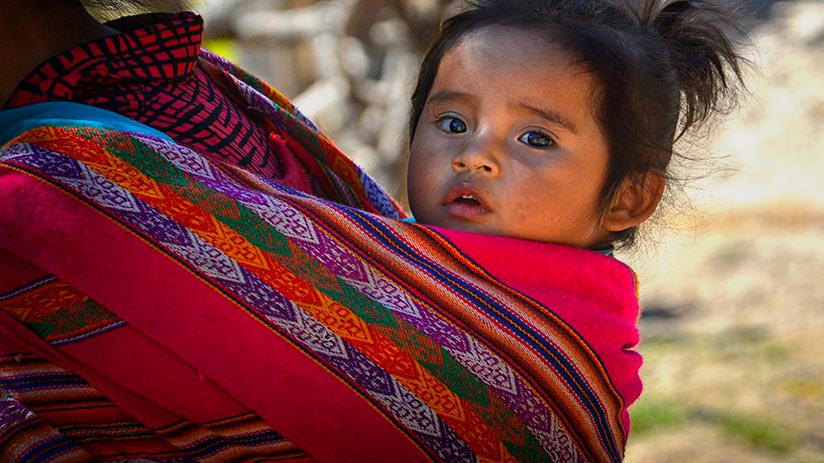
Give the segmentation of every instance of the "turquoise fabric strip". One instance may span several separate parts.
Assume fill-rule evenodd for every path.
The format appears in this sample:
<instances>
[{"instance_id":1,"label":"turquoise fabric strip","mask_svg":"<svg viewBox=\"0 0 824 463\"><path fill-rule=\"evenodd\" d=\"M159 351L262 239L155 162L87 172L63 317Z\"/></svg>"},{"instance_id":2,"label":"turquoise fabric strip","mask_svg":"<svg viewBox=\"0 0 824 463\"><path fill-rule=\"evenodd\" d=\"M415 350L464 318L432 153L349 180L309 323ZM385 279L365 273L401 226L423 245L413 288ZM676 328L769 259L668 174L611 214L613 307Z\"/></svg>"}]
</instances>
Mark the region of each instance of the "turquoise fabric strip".
<instances>
[{"instance_id":1,"label":"turquoise fabric strip","mask_svg":"<svg viewBox=\"0 0 824 463\"><path fill-rule=\"evenodd\" d=\"M146 125L110 111L88 105L70 102L44 102L12 109L0 111L0 145L3 145L26 131L36 127L53 126L76 126L95 127L151 136L168 141L172 141L169 136Z\"/></svg>"}]
</instances>

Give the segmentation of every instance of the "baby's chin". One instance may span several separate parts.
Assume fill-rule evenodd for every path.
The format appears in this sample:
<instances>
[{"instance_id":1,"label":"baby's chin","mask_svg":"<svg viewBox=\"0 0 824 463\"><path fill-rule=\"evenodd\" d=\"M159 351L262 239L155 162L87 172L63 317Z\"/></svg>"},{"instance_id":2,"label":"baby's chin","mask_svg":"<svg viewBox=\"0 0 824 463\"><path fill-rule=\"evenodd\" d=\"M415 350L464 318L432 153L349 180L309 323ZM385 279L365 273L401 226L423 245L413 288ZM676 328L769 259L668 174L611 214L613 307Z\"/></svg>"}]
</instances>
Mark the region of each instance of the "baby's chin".
<instances>
[{"instance_id":1,"label":"baby's chin","mask_svg":"<svg viewBox=\"0 0 824 463\"><path fill-rule=\"evenodd\" d=\"M425 224L441 228L456 230L460 231L487 235L502 236L511 236L511 234L490 223L482 223L440 218L427 221L418 220L418 223Z\"/></svg>"},{"instance_id":2,"label":"baby's chin","mask_svg":"<svg viewBox=\"0 0 824 463\"><path fill-rule=\"evenodd\" d=\"M501 236L539 242L551 242L551 240L540 237L528 236L523 233L522 227L514 226L508 226L500 221L500 217L497 217L493 214L487 214L483 216L479 216L474 220L464 219L452 217L444 214L431 214L433 215L422 214L418 215L413 213L417 223L433 226L441 228L486 235Z\"/></svg>"},{"instance_id":3,"label":"baby's chin","mask_svg":"<svg viewBox=\"0 0 824 463\"><path fill-rule=\"evenodd\" d=\"M437 218L429 221L417 220L418 223L429 225L441 228L485 235L500 236L535 242L556 244L571 247L588 249L590 247L579 243L572 243L554 236L533 236L525 234L518 227L514 227L507 229L497 223L483 222L475 222L463 221L446 218Z\"/></svg>"}]
</instances>

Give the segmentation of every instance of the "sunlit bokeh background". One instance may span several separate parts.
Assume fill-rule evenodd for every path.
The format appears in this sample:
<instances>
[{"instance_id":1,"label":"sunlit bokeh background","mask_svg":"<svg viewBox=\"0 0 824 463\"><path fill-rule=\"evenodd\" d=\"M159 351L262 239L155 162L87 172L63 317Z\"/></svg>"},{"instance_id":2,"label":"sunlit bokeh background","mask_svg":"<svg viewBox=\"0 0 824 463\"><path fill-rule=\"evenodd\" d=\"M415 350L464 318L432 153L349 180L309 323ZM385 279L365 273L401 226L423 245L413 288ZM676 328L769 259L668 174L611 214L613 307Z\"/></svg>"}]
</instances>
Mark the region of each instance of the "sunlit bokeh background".
<instances>
[{"instance_id":1,"label":"sunlit bokeh background","mask_svg":"<svg viewBox=\"0 0 824 463\"><path fill-rule=\"evenodd\" d=\"M747 26L753 42L746 52L753 64L747 71L748 94L741 107L712 132L690 142L700 159L685 170L699 177L657 219L648 232L649 238L633 253L620 255L638 271L644 310L642 318L645 393L632 410L635 425L625 460L630 463L701 462L824 462L824 1L749 1L753 19ZM336 143L402 200L408 103L419 60L441 17L455 6L445 0L342 1L206 0L195 5L208 22L206 47L237 62L279 88L327 132Z\"/></svg>"}]
</instances>

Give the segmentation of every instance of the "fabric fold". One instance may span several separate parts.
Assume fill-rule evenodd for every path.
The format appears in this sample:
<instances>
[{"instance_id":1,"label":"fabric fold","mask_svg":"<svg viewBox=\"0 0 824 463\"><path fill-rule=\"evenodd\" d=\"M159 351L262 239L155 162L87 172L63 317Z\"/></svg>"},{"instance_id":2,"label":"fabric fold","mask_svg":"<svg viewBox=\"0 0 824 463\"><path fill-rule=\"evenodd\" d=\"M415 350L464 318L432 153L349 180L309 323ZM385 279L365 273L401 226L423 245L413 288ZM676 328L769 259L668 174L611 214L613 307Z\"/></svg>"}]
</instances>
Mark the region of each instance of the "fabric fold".
<instances>
[{"instance_id":1,"label":"fabric fold","mask_svg":"<svg viewBox=\"0 0 824 463\"><path fill-rule=\"evenodd\" d=\"M36 444L51 449L41 461L60 461L61 455L107 461L140 458L163 460L232 461L417 462L489 461L621 462L628 432L627 408L640 392L637 320L638 312L634 273L620 262L587 250L439 229L401 221L396 204L325 139L270 88L257 93L235 81L264 114L290 119L282 134L307 148L306 158L321 168L340 202L316 198L200 154L153 134L104 124L47 122L31 125L0 149L0 238L4 263L36 277L0 293L0 327L9 340L0 353L0 389L5 403L24 406L52 433ZM31 447L20 423L0 429L0 453ZM54 382L30 383L53 370Z\"/></svg>"}]
</instances>

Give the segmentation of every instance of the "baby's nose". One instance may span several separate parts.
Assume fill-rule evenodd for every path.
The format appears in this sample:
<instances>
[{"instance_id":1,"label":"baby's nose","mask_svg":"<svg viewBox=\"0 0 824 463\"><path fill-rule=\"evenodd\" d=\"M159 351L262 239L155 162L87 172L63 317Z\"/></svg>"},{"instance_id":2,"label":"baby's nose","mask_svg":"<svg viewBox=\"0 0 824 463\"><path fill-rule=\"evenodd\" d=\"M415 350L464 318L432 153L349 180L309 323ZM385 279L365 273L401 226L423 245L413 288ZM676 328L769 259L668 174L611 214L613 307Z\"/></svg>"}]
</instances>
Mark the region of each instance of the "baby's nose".
<instances>
[{"instance_id":1,"label":"baby's nose","mask_svg":"<svg viewBox=\"0 0 824 463\"><path fill-rule=\"evenodd\" d=\"M466 162L460 159L457 159L452 162L453 169L457 172L464 170L474 171L479 170L487 172L492 172L492 166L487 163L479 162L472 162L470 161Z\"/></svg>"},{"instance_id":2,"label":"baby's nose","mask_svg":"<svg viewBox=\"0 0 824 463\"><path fill-rule=\"evenodd\" d=\"M491 146L487 144L476 143L466 147L453 158L452 163L453 170L456 172L466 171L475 172L480 172L488 174L496 174L499 169L498 161Z\"/></svg>"}]
</instances>

